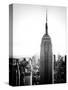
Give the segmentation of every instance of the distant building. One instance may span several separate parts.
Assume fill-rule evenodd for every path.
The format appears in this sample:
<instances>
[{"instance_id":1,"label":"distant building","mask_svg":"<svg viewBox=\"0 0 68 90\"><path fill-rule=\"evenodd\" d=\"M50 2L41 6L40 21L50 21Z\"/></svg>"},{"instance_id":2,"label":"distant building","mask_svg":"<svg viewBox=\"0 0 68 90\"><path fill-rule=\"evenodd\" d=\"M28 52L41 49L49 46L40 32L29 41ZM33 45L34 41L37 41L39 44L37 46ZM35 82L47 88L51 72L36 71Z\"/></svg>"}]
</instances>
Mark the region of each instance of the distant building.
<instances>
[{"instance_id":1,"label":"distant building","mask_svg":"<svg viewBox=\"0 0 68 90\"><path fill-rule=\"evenodd\" d=\"M34 55L32 58L32 65L35 66L36 64L36 60Z\"/></svg>"}]
</instances>

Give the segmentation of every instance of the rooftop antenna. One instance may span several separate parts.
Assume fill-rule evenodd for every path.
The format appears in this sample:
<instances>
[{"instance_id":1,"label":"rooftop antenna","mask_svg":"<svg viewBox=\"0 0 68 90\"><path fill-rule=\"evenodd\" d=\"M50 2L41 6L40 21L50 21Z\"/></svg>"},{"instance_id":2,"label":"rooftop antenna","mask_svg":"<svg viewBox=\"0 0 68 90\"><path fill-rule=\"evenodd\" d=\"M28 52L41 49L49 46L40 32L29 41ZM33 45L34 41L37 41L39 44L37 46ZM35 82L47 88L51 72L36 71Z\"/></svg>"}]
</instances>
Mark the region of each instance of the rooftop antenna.
<instances>
[{"instance_id":1,"label":"rooftop antenna","mask_svg":"<svg viewBox=\"0 0 68 90\"><path fill-rule=\"evenodd\" d=\"M46 35L48 35L48 28L47 17L47 8L46 10L46 24L45 25Z\"/></svg>"}]
</instances>

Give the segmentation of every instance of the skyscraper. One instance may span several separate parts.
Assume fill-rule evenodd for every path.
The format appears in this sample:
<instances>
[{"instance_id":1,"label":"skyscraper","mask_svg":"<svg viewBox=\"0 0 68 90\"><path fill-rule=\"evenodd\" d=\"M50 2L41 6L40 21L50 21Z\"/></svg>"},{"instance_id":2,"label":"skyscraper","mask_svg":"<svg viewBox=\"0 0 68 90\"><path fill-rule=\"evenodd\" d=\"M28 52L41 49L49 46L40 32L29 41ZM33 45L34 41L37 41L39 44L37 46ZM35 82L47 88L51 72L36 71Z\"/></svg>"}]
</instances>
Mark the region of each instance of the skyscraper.
<instances>
[{"instance_id":1,"label":"skyscraper","mask_svg":"<svg viewBox=\"0 0 68 90\"><path fill-rule=\"evenodd\" d=\"M46 14L46 21L45 28L46 32L43 36L42 38L41 45L40 58L40 84L51 84L52 82L52 46L51 39L48 33L48 29L47 16L47 11Z\"/></svg>"}]
</instances>

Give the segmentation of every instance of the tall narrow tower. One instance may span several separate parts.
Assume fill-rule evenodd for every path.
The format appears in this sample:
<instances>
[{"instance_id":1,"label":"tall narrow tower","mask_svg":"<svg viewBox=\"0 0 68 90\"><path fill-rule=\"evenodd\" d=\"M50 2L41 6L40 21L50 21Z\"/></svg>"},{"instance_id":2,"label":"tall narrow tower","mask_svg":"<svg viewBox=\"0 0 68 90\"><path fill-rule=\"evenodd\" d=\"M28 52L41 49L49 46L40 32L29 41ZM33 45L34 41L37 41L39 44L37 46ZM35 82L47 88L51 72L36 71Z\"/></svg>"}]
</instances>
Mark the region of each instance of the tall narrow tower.
<instances>
[{"instance_id":1,"label":"tall narrow tower","mask_svg":"<svg viewBox=\"0 0 68 90\"><path fill-rule=\"evenodd\" d=\"M40 58L40 84L51 84L52 82L52 45L50 36L48 34L48 29L47 16L47 11L46 13L46 22L45 27L46 33L43 35L41 45Z\"/></svg>"}]
</instances>

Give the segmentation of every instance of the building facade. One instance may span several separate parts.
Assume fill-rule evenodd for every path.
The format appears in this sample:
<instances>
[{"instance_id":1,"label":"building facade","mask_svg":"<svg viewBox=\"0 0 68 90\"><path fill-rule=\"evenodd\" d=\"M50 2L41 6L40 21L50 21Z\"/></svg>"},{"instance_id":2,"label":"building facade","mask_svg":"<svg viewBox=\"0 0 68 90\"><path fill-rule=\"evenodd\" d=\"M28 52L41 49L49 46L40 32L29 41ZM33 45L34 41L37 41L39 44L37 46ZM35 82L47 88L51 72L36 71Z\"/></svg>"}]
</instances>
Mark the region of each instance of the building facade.
<instances>
[{"instance_id":1,"label":"building facade","mask_svg":"<svg viewBox=\"0 0 68 90\"><path fill-rule=\"evenodd\" d=\"M47 12L46 15L46 21L45 28L46 32L43 36L42 38L41 45L40 58L40 84L51 84L52 82L52 45L50 36L48 34L48 29L47 16Z\"/></svg>"}]
</instances>

